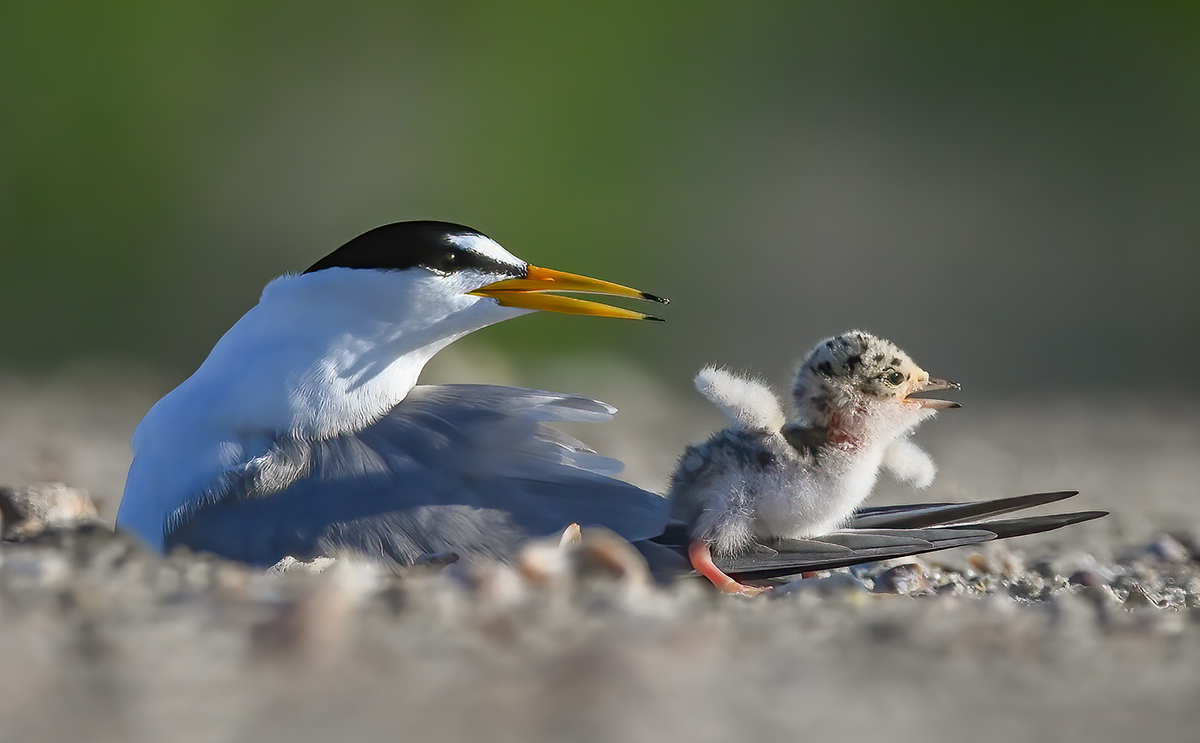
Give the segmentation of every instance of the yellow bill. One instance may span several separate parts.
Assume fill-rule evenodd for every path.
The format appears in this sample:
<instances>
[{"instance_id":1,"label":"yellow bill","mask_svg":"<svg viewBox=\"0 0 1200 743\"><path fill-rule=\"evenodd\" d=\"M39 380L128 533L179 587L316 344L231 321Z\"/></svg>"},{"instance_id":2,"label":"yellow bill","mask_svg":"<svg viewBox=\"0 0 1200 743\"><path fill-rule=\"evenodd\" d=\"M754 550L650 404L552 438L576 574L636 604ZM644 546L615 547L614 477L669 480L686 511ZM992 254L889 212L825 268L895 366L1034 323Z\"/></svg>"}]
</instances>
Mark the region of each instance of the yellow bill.
<instances>
[{"instance_id":1,"label":"yellow bill","mask_svg":"<svg viewBox=\"0 0 1200 743\"><path fill-rule=\"evenodd\" d=\"M632 298L666 304L666 299L625 286L606 281L530 265L526 277L501 280L475 290L472 294L494 299L502 306L611 318L661 321L658 317L593 301L549 293L556 292L587 293Z\"/></svg>"}]
</instances>

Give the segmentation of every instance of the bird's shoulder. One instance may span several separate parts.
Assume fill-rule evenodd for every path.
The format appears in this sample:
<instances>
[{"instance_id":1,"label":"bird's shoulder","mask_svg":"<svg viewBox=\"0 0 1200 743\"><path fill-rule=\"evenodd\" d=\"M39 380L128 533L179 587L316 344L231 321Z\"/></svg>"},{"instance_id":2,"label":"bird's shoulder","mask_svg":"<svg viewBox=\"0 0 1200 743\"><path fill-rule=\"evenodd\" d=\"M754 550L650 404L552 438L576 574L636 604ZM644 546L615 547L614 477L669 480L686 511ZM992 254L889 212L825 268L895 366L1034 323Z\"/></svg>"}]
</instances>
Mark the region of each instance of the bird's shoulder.
<instances>
[{"instance_id":1,"label":"bird's shoulder","mask_svg":"<svg viewBox=\"0 0 1200 743\"><path fill-rule=\"evenodd\" d=\"M745 430L731 427L716 432L703 442L688 446L678 462L675 473L675 481L695 479L723 471L733 470L750 471L764 471L786 467L808 467L814 463L810 451L793 447L779 431Z\"/></svg>"}]
</instances>

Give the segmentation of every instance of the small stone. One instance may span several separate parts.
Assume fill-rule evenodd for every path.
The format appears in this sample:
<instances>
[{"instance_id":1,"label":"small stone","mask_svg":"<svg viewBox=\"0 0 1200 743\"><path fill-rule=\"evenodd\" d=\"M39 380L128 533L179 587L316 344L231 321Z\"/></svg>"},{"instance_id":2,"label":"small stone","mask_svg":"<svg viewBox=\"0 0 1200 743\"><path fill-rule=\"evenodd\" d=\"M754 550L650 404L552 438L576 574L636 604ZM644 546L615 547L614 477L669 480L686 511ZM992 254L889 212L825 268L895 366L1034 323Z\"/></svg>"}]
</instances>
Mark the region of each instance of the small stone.
<instances>
[{"instance_id":1,"label":"small stone","mask_svg":"<svg viewBox=\"0 0 1200 743\"><path fill-rule=\"evenodd\" d=\"M906 564L892 568L877 576L874 581L873 592L907 595L930 592L930 586L918 564Z\"/></svg>"},{"instance_id":2,"label":"small stone","mask_svg":"<svg viewBox=\"0 0 1200 743\"><path fill-rule=\"evenodd\" d=\"M967 591L965 584L960 581L949 581L938 585L933 589L936 595L956 597L964 595Z\"/></svg>"},{"instance_id":3,"label":"small stone","mask_svg":"<svg viewBox=\"0 0 1200 743\"><path fill-rule=\"evenodd\" d=\"M615 533L601 527L592 527L583 530L581 539L578 546L578 560L579 570L585 574L602 575L639 588L649 587L653 582L645 558L627 541Z\"/></svg>"},{"instance_id":4,"label":"small stone","mask_svg":"<svg viewBox=\"0 0 1200 743\"><path fill-rule=\"evenodd\" d=\"M1069 585L1082 586L1092 588L1098 588L1107 585L1105 578L1096 571L1092 570L1079 570L1069 577Z\"/></svg>"},{"instance_id":5,"label":"small stone","mask_svg":"<svg viewBox=\"0 0 1200 743\"><path fill-rule=\"evenodd\" d=\"M979 570L971 559L972 555L964 550L949 550L944 552L936 552L924 556L925 562L932 566L948 573L955 573L969 578L979 574Z\"/></svg>"},{"instance_id":6,"label":"small stone","mask_svg":"<svg viewBox=\"0 0 1200 743\"><path fill-rule=\"evenodd\" d=\"M1036 572L1032 572L1021 575L1009 583L1008 589L1011 596L1015 598L1031 601L1045 600L1050 590L1052 584Z\"/></svg>"},{"instance_id":7,"label":"small stone","mask_svg":"<svg viewBox=\"0 0 1200 743\"><path fill-rule=\"evenodd\" d=\"M1122 605L1122 609L1130 609L1143 606L1153 606L1157 608L1165 608L1167 604L1163 601L1151 597L1141 585L1135 584L1131 588L1129 593Z\"/></svg>"},{"instance_id":8,"label":"small stone","mask_svg":"<svg viewBox=\"0 0 1200 743\"><path fill-rule=\"evenodd\" d=\"M1184 564L1190 561L1191 556L1187 547L1178 540L1168 534L1161 534L1143 548L1143 554L1154 559L1173 564Z\"/></svg>"},{"instance_id":9,"label":"small stone","mask_svg":"<svg viewBox=\"0 0 1200 743\"><path fill-rule=\"evenodd\" d=\"M93 501L87 491L69 487L61 483L38 483L23 487L0 486L0 519L2 526L0 537L6 541L25 541L47 530L74 528L90 524L100 524L99 514Z\"/></svg>"},{"instance_id":10,"label":"small stone","mask_svg":"<svg viewBox=\"0 0 1200 743\"><path fill-rule=\"evenodd\" d=\"M981 574L1013 579L1024 571L1024 565L1021 557L1001 545L993 545L981 552L971 555L968 559L969 564Z\"/></svg>"},{"instance_id":11,"label":"small stone","mask_svg":"<svg viewBox=\"0 0 1200 743\"><path fill-rule=\"evenodd\" d=\"M297 573L315 575L322 573L337 563L337 558L321 556L307 561L299 560L292 556L286 556L265 571L265 575L279 575L289 573Z\"/></svg>"},{"instance_id":12,"label":"small stone","mask_svg":"<svg viewBox=\"0 0 1200 743\"><path fill-rule=\"evenodd\" d=\"M72 571L69 559L60 553L37 549L8 553L0 566L0 584L10 587L51 590L61 587L69 581Z\"/></svg>"},{"instance_id":13,"label":"small stone","mask_svg":"<svg viewBox=\"0 0 1200 743\"><path fill-rule=\"evenodd\" d=\"M1113 565L1102 565L1093 554L1080 551L1071 551L1047 558L1051 569L1055 575L1072 576L1078 573L1086 572L1093 573L1106 583L1110 583L1116 577L1117 573Z\"/></svg>"},{"instance_id":14,"label":"small stone","mask_svg":"<svg viewBox=\"0 0 1200 743\"><path fill-rule=\"evenodd\" d=\"M572 524L561 535L527 542L518 553L515 565L521 575L535 585L548 586L571 585L582 579L596 577L614 580L633 587L646 588L653 583L646 559L627 541L609 530L597 527L581 528Z\"/></svg>"},{"instance_id":15,"label":"small stone","mask_svg":"<svg viewBox=\"0 0 1200 743\"><path fill-rule=\"evenodd\" d=\"M846 572L835 572L825 577L817 578L797 579L775 588L766 595L770 598L774 599L796 594L812 592L824 597L843 596L866 593L867 589L864 583L852 573Z\"/></svg>"}]
</instances>

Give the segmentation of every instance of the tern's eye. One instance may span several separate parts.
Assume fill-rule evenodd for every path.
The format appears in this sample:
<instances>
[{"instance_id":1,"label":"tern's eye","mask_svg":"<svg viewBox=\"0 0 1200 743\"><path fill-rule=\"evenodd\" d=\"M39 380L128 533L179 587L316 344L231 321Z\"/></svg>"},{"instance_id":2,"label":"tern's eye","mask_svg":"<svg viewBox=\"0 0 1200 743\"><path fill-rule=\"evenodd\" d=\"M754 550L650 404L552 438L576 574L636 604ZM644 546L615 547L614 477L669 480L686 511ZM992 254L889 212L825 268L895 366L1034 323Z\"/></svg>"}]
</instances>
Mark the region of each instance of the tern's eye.
<instances>
[{"instance_id":1,"label":"tern's eye","mask_svg":"<svg viewBox=\"0 0 1200 743\"><path fill-rule=\"evenodd\" d=\"M440 252L431 260L425 266L436 273L446 275L452 273L463 268L468 267L468 257L465 251L455 248L449 248Z\"/></svg>"},{"instance_id":2,"label":"tern's eye","mask_svg":"<svg viewBox=\"0 0 1200 743\"><path fill-rule=\"evenodd\" d=\"M884 373L882 376L885 381L890 385L894 386L898 386L904 381L905 377L902 373L896 370L892 370Z\"/></svg>"}]
</instances>

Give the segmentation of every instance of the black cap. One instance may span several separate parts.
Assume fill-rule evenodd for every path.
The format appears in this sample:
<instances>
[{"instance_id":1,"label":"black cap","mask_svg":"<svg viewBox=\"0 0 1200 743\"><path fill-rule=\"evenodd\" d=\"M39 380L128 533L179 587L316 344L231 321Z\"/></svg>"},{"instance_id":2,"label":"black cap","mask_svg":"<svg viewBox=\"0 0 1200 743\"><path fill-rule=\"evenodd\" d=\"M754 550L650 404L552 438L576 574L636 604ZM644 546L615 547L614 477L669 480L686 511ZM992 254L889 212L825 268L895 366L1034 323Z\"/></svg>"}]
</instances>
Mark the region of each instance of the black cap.
<instances>
[{"instance_id":1,"label":"black cap","mask_svg":"<svg viewBox=\"0 0 1200 743\"><path fill-rule=\"evenodd\" d=\"M437 221L407 221L380 226L358 236L310 266L304 274L337 267L359 269L392 270L405 270L420 267L445 275L470 268L493 274L524 276L525 267L504 262L462 246L457 238L469 237L491 239L476 230L459 224Z\"/></svg>"}]
</instances>

